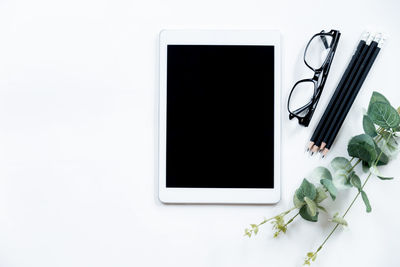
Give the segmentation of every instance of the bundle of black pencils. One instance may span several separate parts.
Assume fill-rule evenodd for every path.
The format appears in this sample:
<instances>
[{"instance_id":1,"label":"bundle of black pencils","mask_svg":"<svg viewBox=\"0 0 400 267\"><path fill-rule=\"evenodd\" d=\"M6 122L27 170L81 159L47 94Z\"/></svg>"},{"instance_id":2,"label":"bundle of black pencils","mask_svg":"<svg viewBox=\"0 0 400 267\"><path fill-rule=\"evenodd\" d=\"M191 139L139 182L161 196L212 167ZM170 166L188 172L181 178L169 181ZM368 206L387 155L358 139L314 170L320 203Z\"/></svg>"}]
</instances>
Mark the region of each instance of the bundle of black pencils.
<instances>
[{"instance_id":1,"label":"bundle of black pencils","mask_svg":"<svg viewBox=\"0 0 400 267\"><path fill-rule=\"evenodd\" d=\"M380 33L373 36L368 33L364 33L349 64L344 73L326 109L311 138L307 150L314 154L318 152L322 153L322 157L325 157L329 151L357 95L373 64L380 50L384 40Z\"/></svg>"}]
</instances>

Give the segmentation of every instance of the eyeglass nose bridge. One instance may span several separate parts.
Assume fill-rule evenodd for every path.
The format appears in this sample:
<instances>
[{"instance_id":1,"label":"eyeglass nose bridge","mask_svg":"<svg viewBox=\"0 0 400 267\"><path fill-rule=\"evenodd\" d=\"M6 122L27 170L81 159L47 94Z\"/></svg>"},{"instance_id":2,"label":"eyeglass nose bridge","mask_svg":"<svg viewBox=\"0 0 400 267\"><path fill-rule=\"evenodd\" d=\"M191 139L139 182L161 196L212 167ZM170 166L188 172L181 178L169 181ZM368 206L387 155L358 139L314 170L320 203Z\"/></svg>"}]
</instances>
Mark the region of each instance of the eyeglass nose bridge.
<instances>
[{"instance_id":1,"label":"eyeglass nose bridge","mask_svg":"<svg viewBox=\"0 0 400 267\"><path fill-rule=\"evenodd\" d=\"M314 77L313 75L312 81L315 83L319 81L319 78L321 74L322 73L317 71L315 72L314 73Z\"/></svg>"}]
</instances>

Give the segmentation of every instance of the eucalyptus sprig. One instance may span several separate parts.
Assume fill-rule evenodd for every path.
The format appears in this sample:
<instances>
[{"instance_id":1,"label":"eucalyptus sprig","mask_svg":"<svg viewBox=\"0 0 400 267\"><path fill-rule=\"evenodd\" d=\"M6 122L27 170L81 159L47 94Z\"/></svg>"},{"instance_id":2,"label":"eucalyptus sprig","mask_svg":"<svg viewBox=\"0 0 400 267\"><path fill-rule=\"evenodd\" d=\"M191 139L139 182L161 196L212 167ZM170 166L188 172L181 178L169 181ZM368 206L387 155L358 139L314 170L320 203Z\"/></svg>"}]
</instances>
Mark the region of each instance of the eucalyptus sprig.
<instances>
[{"instance_id":1,"label":"eucalyptus sprig","mask_svg":"<svg viewBox=\"0 0 400 267\"><path fill-rule=\"evenodd\" d=\"M343 214L337 212L329 219L335 225L331 231L316 250L306 254L304 265L309 265L313 262L326 243L339 226L348 226L348 222L344 219L360 195L365 205L366 212L371 212L372 208L368 196L364 189L367 182L373 177L383 180L390 180L394 177L386 177L380 174L378 167L389 163L399 151L399 146L397 140L397 135L400 131L400 108L396 109L392 107L389 101L381 94L377 92L373 92L368 108L367 112L363 117L362 125L365 133L352 137L348 144L347 151L350 159L343 157L337 157L332 160L329 167L317 167L313 171L307 178L304 178L300 186L295 192L293 196L293 201L294 207L273 217L264 220L258 224L251 224L249 229L245 229L245 235L249 237L258 233L259 227L268 222L273 223L274 237L278 237L282 233L286 233L289 224L293 222L299 215L305 220L312 222L317 222L321 211L328 214L328 206L322 204L329 196L334 201L336 200L338 191L350 188L355 188L357 192L355 196ZM363 183L356 172L356 167L361 164L363 172L367 174ZM295 211L295 214L285 223L285 216Z\"/></svg>"}]
</instances>

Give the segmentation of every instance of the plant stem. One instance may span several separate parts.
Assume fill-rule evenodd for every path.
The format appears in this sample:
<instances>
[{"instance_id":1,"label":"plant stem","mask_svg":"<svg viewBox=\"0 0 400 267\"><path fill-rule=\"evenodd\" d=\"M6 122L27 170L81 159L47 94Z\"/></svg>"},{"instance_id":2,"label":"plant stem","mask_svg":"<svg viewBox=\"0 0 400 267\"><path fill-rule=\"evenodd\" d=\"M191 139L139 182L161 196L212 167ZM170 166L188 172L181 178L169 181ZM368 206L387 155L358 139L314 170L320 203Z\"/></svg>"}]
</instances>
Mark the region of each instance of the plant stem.
<instances>
[{"instance_id":1,"label":"plant stem","mask_svg":"<svg viewBox=\"0 0 400 267\"><path fill-rule=\"evenodd\" d=\"M319 247L316 252L317 253L322 249L324 245L327 241L337 228L338 228L339 224L336 224L336 225L325 239L321 245Z\"/></svg>"},{"instance_id":2,"label":"plant stem","mask_svg":"<svg viewBox=\"0 0 400 267\"><path fill-rule=\"evenodd\" d=\"M273 219L277 217L278 216L282 216L282 215L284 216L291 212L292 210L296 209L296 207L292 207L292 208L275 216L268 219L264 219L262 222L257 225L258 226L260 226Z\"/></svg>"},{"instance_id":3,"label":"plant stem","mask_svg":"<svg viewBox=\"0 0 400 267\"><path fill-rule=\"evenodd\" d=\"M353 205L363 189L366 184L370 178L372 174L370 171L369 174L358 192L349 206L346 210L343 216L343 218L345 217ZM331 236L336 230L338 228L339 224L336 224L329 234L318 248L316 252L317 253L320 251ZM383 151L381 151L381 152L377 158L374 163L374 165L376 165L383 153ZM349 172L362 160L360 158L357 162ZM390 133L388 140L390 139L393 133ZM380 132L380 134L383 130L383 129Z\"/></svg>"},{"instance_id":4,"label":"plant stem","mask_svg":"<svg viewBox=\"0 0 400 267\"><path fill-rule=\"evenodd\" d=\"M288 221L285 225L286 226L292 222L299 214L299 212L298 212L289 220Z\"/></svg>"},{"instance_id":5,"label":"plant stem","mask_svg":"<svg viewBox=\"0 0 400 267\"><path fill-rule=\"evenodd\" d=\"M371 176L373 174L370 172L365 181L361 187L361 190L359 190L355 197L345 212L343 216L344 218L346 215L349 211L352 206L360 194L363 189L365 185Z\"/></svg>"},{"instance_id":6,"label":"plant stem","mask_svg":"<svg viewBox=\"0 0 400 267\"><path fill-rule=\"evenodd\" d=\"M353 172L353 170L361 161L361 159L359 159L351 168L348 172L349 174L352 170Z\"/></svg>"},{"instance_id":7,"label":"plant stem","mask_svg":"<svg viewBox=\"0 0 400 267\"><path fill-rule=\"evenodd\" d=\"M281 228L279 228L279 230L273 235L277 237L278 236L280 232L284 232L285 234L288 225L298 216L300 212L297 212L293 217L289 219L285 225Z\"/></svg>"}]
</instances>

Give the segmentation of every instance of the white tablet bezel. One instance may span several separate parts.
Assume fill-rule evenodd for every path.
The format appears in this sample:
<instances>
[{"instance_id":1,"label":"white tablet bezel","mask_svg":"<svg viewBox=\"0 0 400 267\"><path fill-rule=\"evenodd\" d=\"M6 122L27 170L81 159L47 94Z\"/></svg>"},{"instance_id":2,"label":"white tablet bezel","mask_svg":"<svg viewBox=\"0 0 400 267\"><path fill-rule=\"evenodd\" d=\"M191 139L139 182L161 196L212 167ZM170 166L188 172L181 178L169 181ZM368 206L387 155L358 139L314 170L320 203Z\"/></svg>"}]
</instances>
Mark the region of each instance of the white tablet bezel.
<instances>
[{"instance_id":1,"label":"white tablet bezel","mask_svg":"<svg viewBox=\"0 0 400 267\"><path fill-rule=\"evenodd\" d=\"M281 172L280 165L281 120L281 55L280 34L278 31L260 30L162 30L159 35L160 47L160 64L159 119L159 160L158 165L159 187L159 198L161 202L168 203L226 203L249 204L266 204L277 203L280 199L280 176ZM274 110L275 114L274 119L274 160L274 188L268 189L230 188L170 188L166 187L166 106L167 84L167 45L180 45L200 45L274 45L275 70L274 85L275 89ZM264 123L271 123L267 121Z\"/></svg>"}]
</instances>

